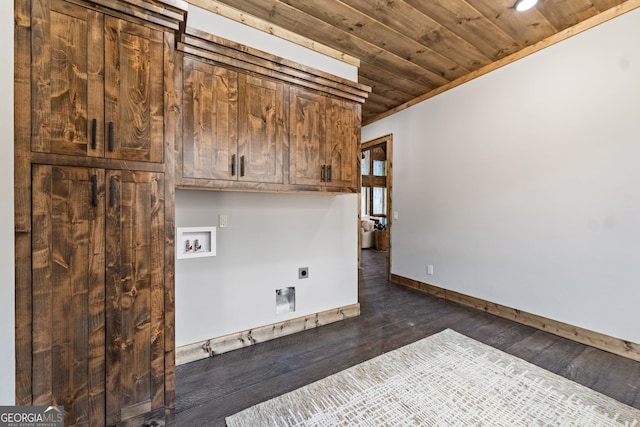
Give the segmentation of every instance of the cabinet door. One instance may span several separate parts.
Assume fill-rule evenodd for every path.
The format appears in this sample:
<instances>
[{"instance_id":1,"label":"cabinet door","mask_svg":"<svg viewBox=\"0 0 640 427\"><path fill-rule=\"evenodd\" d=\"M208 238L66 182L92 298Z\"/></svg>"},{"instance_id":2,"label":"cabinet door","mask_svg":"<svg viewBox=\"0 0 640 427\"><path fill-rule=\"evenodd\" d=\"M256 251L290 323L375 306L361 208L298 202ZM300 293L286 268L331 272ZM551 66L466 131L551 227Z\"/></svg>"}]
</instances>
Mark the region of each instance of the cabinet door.
<instances>
[{"instance_id":1,"label":"cabinet door","mask_svg":"<svg viewBox=\"0 0 640 427\"><path fill-rule=\"evenodd\" d=\"M32 171L32 250L33 354L32 379L33 405L62 405L65 409L65 425L99 426L105 424L105 354L104 243L105 208L104 203L104 171L80 168L34 165Z\"/></svg>"},{"instance_id":2,"label":"cabinet door","mask_svg":"<svg viewBox=\"0 0 640 427\"><path fill-rule=\"evenodd\" d=\"M165 246L164 223L164 179L161 173L122 171L108 171L106 178L106 329L107 420L109 425L127 421L131 424L143 425L141 420L148 415L162 417L164 413L164 250Z\"/></svg>"},{"instance_id":3,"label":"cabinet door","mask_svg":"<svg viewBox=\"0 0 640 427\"><path fill-rule=\"evenodd\" d=\"M162 162L163 158L164 73L163 32L111 17L105 17L105 136L106 154L108 158L157 162Z\"/></svg>"},{"instance_id":4,"label":"cabinet door","mask_svg":"<svg viewBox=\"0 0 640 427\"><path fill-rule=\"evenodd\" d=\"M103 15L91 10L59 0L52 0L50 8L46 8L47 2L32 2L32 151L73 155L103 156L103 118L104 114L103 95Z\"/></svg>"},{"instance_id":5,"label":"cabinet door","mask_svg":"<svg viewBox=\"0 0 640 427\"><path fill-rule=\"evenodd\" d=\"M209 179L237 179L238 110L238 73L230 70L190 58L184 58L183 65L184 86L183 103L183 174L184 178Z\"/></svg>"},{"instance_id":6,"label":"cabinet door","mask_svg":"<svg viewBox=\"0 0 640 427\"><path fill-rule=\"evenodd\" d=\"M325 117L325 97L316 93L301 88L291 87L290 92L290 183L298 185L322 185L322 170L325 165L324 133Z\"/></svg>"},{"instance_id":7,"label":"cabinet door","mask_svg":"<svg viewBox=\"0 0 640 427\"><path fill-rule=\"evenodd\" d=\"M283 183L283 165L284 119L285 115L284 106L284 84L244 74L239 74L239 142L238 146L239 166L239 180L268 183Z\"/></svg>"},{"instance_id":8,"label":"cabinet door","mask_svg":"<svg viewBox=\"0 0 640 427\"><path fill-rule=\"evenodd\" d=\"M334 98L327 98L326 119L326 163L329 168L327 181L329 186L357 188L358 179L358 159L360 139L360 104Z\"/></svg>"}]
</instances>

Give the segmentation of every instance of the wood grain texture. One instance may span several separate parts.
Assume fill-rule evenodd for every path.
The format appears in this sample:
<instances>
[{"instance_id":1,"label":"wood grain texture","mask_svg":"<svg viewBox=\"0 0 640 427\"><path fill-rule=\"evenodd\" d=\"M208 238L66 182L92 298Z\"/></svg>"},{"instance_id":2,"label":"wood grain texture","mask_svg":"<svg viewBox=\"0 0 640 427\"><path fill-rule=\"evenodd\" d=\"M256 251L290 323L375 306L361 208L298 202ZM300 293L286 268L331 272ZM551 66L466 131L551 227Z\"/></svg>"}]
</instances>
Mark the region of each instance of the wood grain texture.
<instances>
[{"instance_id":1,"label":"wood grain texture","mask_svg":"<svg viewBox=\"0 0 640 427\"><path fill-rule=\"evenodd\" d=\"M244 181L275 183L283 183L283 160L285 141L285 112L284 83L270 80L239 73L239 98L238 111L239 115L238 146L237 154L240 162L238 179Z\"/></svg>"},{"instance_id":2,"label":"wood grain texture","mask_svg":"<svg viewBox=\"0 0 640 427\"><path fill-rule=\"evenodd\" d=\"M131 18L135 18L164 28L176 32L184 28L188 8L188 4L182 0L91 0L92 6L102 11L105 11L112 15L122 15ZM69 1L78 2L83 0L67 0Z\"/></svg>"},{"instance_id":3,"label":"wood grain texture","mask_svg":"<svg viewBox=\"0 0 640 427\"><path fill-rule=\"evenodd\" d=\"M175 38L174 34L164 33L164 48L165 70L164 76L165 100L165 126L164 141L165 145L164 202L165 219L164 224L164 262L165 266L164 301L164 385L164 417L166 422L173 422L175 415L175 198L177 159L176 147L180 129L182 112L181 103L182 86L180 62L174 49L175 45Z\"/></svg>"},{"instance_id":4,"label":"wood grain texture","mask_svg":"<svg viewBox=\"0 0 640 427\"><path fill-rule=\"evenodd\" d=\"M103 38L102 28L103 16L97 12L59 0L52 0L50 5L44 0L33 2L32 11L33 30L32 35L32 83L33 103L32 150L42 152L77 155L96 156L103 156L103 141L99 134L102 127L104 106L102 102L103 80ZM98 127L96 131L95 148L92 147L92 125L94 118Z\"/></svg>"},{"instance_id":5,"label":"wood grain texture","mask_svg":"<svg viewBox=\"0 0 640 427\"><path fill-rule=\"evenodd\" d=\"M164 146L163 141L164 94L163 43L163 32L115 18L107 17L105 23L105 136L106 146L105 155L110 158L162 162ZM110 128L113 123L113 136Z\"/></svg>"},{"instance_id":6,"label":"wood grain texture","mask_svg":"<svg viewBox=\"0 0 640 427\"><path fill-rule=\"evenodd\" d=\"M183 63L183 128L183 149L182 156L183 164L182 175L187 178L206 179L237 179L238 111L238 72L185 57Z\"/></svg>"},{"instance_id":7,"label":"wood grain texture","mask_svg":"<svg viewBox=\"0 0 640 427\"><path fill-rule=\"evenodd\" d=\"M30 163L31 123L31 38L30 1L21 0L14 3L14 17L15 23L14 42L15 46L14 57L14 179L15 239L15 354L15 404L20 405L32 405L32 348L31 331L32 327L31 248L31 167Z\"/></svg>"},{"instance_id":8,"label":"wood grain texture","mask_svg":"<svg viewBox=\"0 0 640 427\"><path fill-rule=\"evenodd\" d=\"M33 184L32 212L33 232L33 405L63 405L65 409L65 423L69 425L101 425L105 419L105 389L104 320L105 316L104 297L104 171L98 170L33 165ZM94 204L93 195L95 190L97 197Z\"/></svg>"},{"instance_id":9,"label":"wood grain texture","mask_svg":"<svg viewBox=\"0 0 640 427\"><path fill-rule=\"evenodd\" d=\"M467 81L482 68L491 67L493 63L601 15L615 11L616 16L640 5L639 0L545 0L526 12L516 12L513 0L461 0L439 1L407 0L211 0L189 0L195 4L222 13L242 23L314 49L314 42L360 60L359 75L366 77L359 81L372 87L372 93L363 106L363 122L367 124L389 115L386 113L428 93L448 89L453 81ZM398 82L421 92L416 94L398 92ZM303 37L288 37L288 31Z\"/></svg>"},{"instance_id":10,"label":"wood grain texture","mask_svg":"<svg viewBox=\"0 0 640 427\"><path fill-rule=\"evenodd\" d=\"M573 26L558 32L534 44L529 45L505 57L503 57L488 65L471 72L467 75L451 82L443 85L405 103L389 109L384 112L363 120L363 125L367 125L401 111L428 99L496 70L502 67L571 37L630 11L640 7L640 0L626 0L626 1L579 23Z\"/></svg>"},{"instance_id":11,"label":"wood grain texture","mask_svg":"<svg viewBox=\"0 0 640 427\"><path fill-rule=\"evenodd\" d=\"M165 351L164 334L164 229L164 178L162 174L126 171L111 171L107 174L108 198L106 229L106 289L107 418L107 424L112 424L159 409L164 409L164 355Z\"/></svg>"},{"instance_id":12,"label":"wood grain texture","mask_svg":"<svg viewBox=\"0 0 640 427\"><path fill-rule=\"evenodd\" d=\"M290 120L289 128L290 136L290 183L296 185L322 185L323 179L322 167L326 167L325 158L325 129L324 125L326 120L325 105L326 98L320 94L300 88L291 88L289 104L290 112L289 116Z\"/></svg>"},{"instance_id":13,"label":"wood grain texture","mask_svg":"<svg viewBox=\"0 0 640 427\"><path fill-rule=\"evenodd\" d=\"M211 357L217 356L230 351L257 344L339 321L360 315L360 304L354 304L349 306L328 310L322 312L248 330L182 346L176 349L176 363L179 365Z\"/></svg>"},{"instance_id":14,"label":"wood grain texture","mask_svg":"<svg viewBox=\"0 0 640 427\"><path fill-rule=\"evenodd\" d=\"M559 336L622 356L640 362L640 344L623 340L596 332L530 313L449 290L400 276L391 274L391 281L406 286L425 292L429 294L465 305L539 329Z\"/></svg>"},{"instance_id":15,"label":"wood grain texture","mask_svg":"<svg viewBox=\"0 0 640 427\"><path fill-rule=\"evenodd\" d=\"M360 134L360 104L326 96L300 88L292 88L290 92L289 108L290 154L290 183L296 185L312 185L332 187L346 187L356 189L359 175L359 158L358 154Z\"/></svg>"},{"instance_id":16,"label":"wood grain texture","mask_svg":"<svg viewBox=\"0 0 640 427\"><path fill-rule=\"evenodd\" d=\"M175 152L176 115L181 109L176 101L175 36L158 27L171 20L176 30L184 21L187 4L179 0L99 0L89 3L78 0L15 0L15 85L16 137L15 141L16 271L16 400L17 404L65 405L65 425L107 425L107 382L106 339L106 294L105 273L116 265L121 286L133 285L122 294L118 323L127 348L116 358L126 379L117 387L119 406L112 412L122 425L163 424L167 414L173 416L175 398L174 337L165 342L165 325L173 325L173 180L165 181L164 157ZM120 220L118 263L106 269L105 254L107 230L105 209L110 205L111 177L116 177L116 192L125 183L125 217L114 218L114 208L109 211L111 225ZM105 151L105 101L110 94L119 107L117 127L125 136L120 152L112 158ZM112 87L104 88L105 62L109 62ZM93 118L96 122L95 150L92 142ZM164 199L171 197L166 216ZM170 260L171 266L165 271L164 260ZM112 6L106 21L104 12ZM165 302L171 304L165 314Z\"/></svg>"},{"instance_id":17,"label":"wood grain texture","mask_svg":"<svg viewBox=\"0 0 640 427\"><path fill-rule=\"evenodd\" d=\"M307 38L300 34L276 26L269 22L244 13L232 7L225 5L214 0L189 0L189 3L224 17L260 30L264 32L292 42L327 56L347 63L357 67L360 65L360 61L356 58L347 55L340 51L328 47L322 44Z\"/></svg>"},{"instance_id":18,"label":"wood grain texture","mask_svg":"<svg viewBox=\"0 0 640 427\"><path fill-rule=\"evenodd\" d=\"M326 148L325 161L331 170L327 185L341 187L357 187L360 171L359 164L360 128L361 105L359 104L334 98L328 98L326 104L325 129L325 140Z\"/></svg>"},{"instance_id":19,"label":"wood grain texture","mask_svg":"<svg viewBox=\"0 0 640 427\"><path fill-rule=\"evenodd\" d=\"M290 83L294 83L323 92L352 99L359 99L362 103L371 89L367 86L347 78L342 77L269 53L211 34L192 28L187 28L178 49L194 49L191 54L209 59L253 73Z\"/></svg>"}]
</instances>

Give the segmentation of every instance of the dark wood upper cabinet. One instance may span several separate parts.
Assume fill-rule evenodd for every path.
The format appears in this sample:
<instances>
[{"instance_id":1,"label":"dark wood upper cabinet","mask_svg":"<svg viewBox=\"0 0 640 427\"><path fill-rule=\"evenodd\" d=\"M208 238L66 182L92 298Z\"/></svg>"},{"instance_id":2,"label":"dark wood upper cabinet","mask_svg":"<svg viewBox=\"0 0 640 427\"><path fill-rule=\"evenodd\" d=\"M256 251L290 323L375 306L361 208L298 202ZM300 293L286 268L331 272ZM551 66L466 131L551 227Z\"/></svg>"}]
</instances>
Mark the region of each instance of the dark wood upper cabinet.
<instances>
[{"instance_id":1,"label":"dark wood upper cabinet","mask_svg":"<svg viewBox=\"0 0 640 427\"><path fill-rule=\"evenodd\" d=\"M296 185L310 185L343 188L356 188L358 180L359 166L358 152L360 129L360 104L324 95L300 88L291 88L290 100L290 183Z\"/></svg>"},{"instance_id":2,"label":"dark wood upper cabinet","mask_svg":"<svg viewBox=\"0 0 640 427\"><path fill-rule=\"evenodd\" d=\"M331 171L327 185L338 187L357 187L360 173L360 160L359 156L361 120L361 104L329 96L326 100L325 133L325 160L327 165L331 167Z\"/></svg>"},{"instance_id":3,"label":"dark wood upper cabinet","mask_svg":"<svg viewBox=\"0 0 640 427\"><path fill-rule=\"evenodd\" d=\"M183 168L182 173L184 177L200 179L231 179L235 174L234 156L237 156L238 132L238 72L190 58L183 58Z\"/></svg>"},{"instance_id":4,"label":"dark wood upper cabinet","mask_svg":"<svg viewBox=\"0 0 640 427\"><path fill-rule=\"evenodd\" d=\"M238 134L239 180L266 183L283 183L283 151L285 144L285 115L284 84L280 82L240 73L239 78L239 127Z\"/></svg>"},{"instance_id":5,"label":"dark wood upper cabinet","mask_svg":"<svg viewBox=\"0 0 640 427\"><path fill-rule=\"evenodd\" d=\"M326 113L325 109L326 97L320 94L300 88L291 88L290 96L290 183L296 185L321 185L325 182L327 170L326 166L325 131Z\"/></svg>"},{"instance_id":6,"label":"dark wood upper cabinet","mask_svg":"<svg viewBox=\"0 0 640 427\"><path fill-rule=\"evenodd\" d=\"M279 82L249 75L195 59L186 57L183 62L184 87L183 98L183 177L199 180L221 180L266 183L282 183L283 176L284 118L284 85Z\"/></svg>"},{"instance_id":7,"label":"dark wood upper cabinet","mask_svg":"<svg viewBox=\"0 0 640 427\"><path fill-rule=\"evenodd\" d=\"M185 188L235 189L258 191L309 191L358 192L360 122L361 106L371 88L187 27L177 49L183 52L183 126L182 143L178 145L179 158L177 164L178 186Z\"/></svg>"},{"instance_id":8,"label":"dark wood upper cabinet","mask_svg":"<svg viewBox=\"0 0 640 427\"><path fill-rule=\"evenodd\" d=\"M40 6L40 2L33 2L33 15L36 21L48 25L34 25L32 35L32 150L36 152L155 162L163 162L164 71L163 66L163 32L143 25L104 15L94 10L60 0L51 0L49 9Z\"/></svg>"}]
</instances>

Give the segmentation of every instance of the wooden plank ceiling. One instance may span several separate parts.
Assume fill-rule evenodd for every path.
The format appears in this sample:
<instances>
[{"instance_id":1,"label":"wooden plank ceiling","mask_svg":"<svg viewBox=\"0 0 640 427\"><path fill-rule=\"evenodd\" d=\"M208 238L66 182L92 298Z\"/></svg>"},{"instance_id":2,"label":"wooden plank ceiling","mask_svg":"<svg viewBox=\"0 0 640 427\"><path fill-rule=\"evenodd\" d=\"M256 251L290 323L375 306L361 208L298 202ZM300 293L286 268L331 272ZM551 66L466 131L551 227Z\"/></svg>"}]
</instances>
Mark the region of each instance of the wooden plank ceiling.
<instances>
[{"instance_id":1,"label":"wooden plank ceiling","mask_svg":"<svg viewBox=\"0 0 640 427\"><path fill-rule=\"evenodd\" d=\"M540 0L534 8L525 12L517 12L514 7L515 0L199 0L190 2L200 6L220 3L345 53L360 60L359 80L373 89L363 108L363 123L371 122L402 105L472 75L485 67L625 2L621 0Z\"/></svg>"}]
</instances>

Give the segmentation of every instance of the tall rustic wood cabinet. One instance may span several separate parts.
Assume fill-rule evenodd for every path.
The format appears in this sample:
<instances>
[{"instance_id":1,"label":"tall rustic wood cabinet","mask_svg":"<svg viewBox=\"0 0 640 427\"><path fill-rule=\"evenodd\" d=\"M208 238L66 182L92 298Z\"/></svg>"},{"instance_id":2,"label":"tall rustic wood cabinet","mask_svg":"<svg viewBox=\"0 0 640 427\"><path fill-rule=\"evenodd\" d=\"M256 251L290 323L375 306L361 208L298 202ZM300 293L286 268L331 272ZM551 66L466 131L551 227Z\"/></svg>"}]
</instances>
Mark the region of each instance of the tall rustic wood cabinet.
<instances>
[{"instance_id":1,"label":"tall rustic wood cabinet","mask_svg":"<svg viewBox=\"0 0 640 427\"><path fill-rule=\"evenodd\" d=\"M156 411L164 417L164 312L164 179L162 174L34 164L32 169L33 261L33 326L34 333L33 366L33 405L49 405L53 402L66 408L65 425L111 425L131 417Z\"/></svg>"},{"instance_id":2,"label":"tall rustic wood cabinet","mask_svg":"<svg viewBox=\"0 0 640 427\"><path fill-rule=\"evenodd\" d=\"M175 412L174 276L175 272L174 203L176 187L286 192L307 191L358 192L360 106L369 91L368 87L186 27L187 3L182 0L15 0L15 107L16 401L18 405L63 405L66 426L124 426L163 425L173 419Z\"/></svg>"},{"instance_id":3,"label":"tall rustic wood cabinet","mask_svg":"<svg viewBox=\"0 0 640 427\"><path fill-rule=\"evenodd\" d=\"M173 157L176 116L175 40L177 32L184 24L187 4L179 0L90 0L16 0L16 90L24 99L24 105L16 104L16 193L17 403L23 405L62 405L65 409L65 426L79 426L163 424L172 417L175 406L173 314L173 188Z\"/></svg>"}]
</instances>

